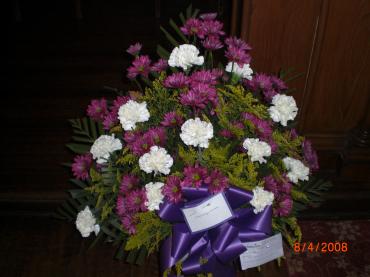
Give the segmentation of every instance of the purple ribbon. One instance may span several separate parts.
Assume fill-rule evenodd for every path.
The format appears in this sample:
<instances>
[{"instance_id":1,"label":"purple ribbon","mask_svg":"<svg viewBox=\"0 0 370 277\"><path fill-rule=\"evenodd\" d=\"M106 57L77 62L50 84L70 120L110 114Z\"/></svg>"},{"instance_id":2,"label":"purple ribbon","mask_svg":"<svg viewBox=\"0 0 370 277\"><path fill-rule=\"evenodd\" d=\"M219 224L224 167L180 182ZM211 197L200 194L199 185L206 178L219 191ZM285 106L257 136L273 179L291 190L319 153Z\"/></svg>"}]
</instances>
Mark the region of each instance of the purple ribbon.
<instances>
[{"instance_id":1,"label":"purple ribbon","mask_svg":"<svg viewBox=\"0 0 370 277\"><path fill-rule=\"evenodd\" d=\"M252 207L244 208L239 208L243 205L249 202L253 197L253 193L233 186L224 191L227 200L234 214L233 218L211 229L202 232L192 233L185 222L184 216L181 210L184 206L192 205L211 195L208 191L207 187L194 188L188 187L183 189L184 198L188 201L175 204L166 200L161 205L158 214L160 218L173 224L172 234L162 243L160 251L160 264L162 276L165 270L174 266L177 262L182 261L182 269L184 274L188 275L202 273L206 272L211 273L216 277L226 277L235 276L235 270L231 263L247 249L242 243L253 241L261 240L271 235L272 210L271 206L267 206L262 212L255 214Z\"/></svg>"}]
</instances>

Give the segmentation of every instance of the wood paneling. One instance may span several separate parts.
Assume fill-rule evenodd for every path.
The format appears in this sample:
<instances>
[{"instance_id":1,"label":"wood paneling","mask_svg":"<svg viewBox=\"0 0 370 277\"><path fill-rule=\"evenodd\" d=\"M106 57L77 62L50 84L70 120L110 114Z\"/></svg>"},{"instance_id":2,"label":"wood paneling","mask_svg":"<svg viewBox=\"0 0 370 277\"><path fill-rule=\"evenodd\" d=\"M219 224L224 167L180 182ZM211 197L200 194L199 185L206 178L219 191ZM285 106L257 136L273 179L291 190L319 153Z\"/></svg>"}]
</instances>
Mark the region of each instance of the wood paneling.
<instances>
[{"instance_id":1,"label":"wood paneling","mask_svg":"<svg viewBox=\"0 0 370 277\"><path fill-rule=\"evenodd\" d=\"M318 1L304 0L299 1L273 0L233 0L233 31L238 35L238 21L241 26L239 34L252 45L252 67L258 72L276 72L281 68L286 69L292 67L298 72L303 73L303 76L287 84L292 88L298 89L293 95L297 101L300 109L298 116L300 132L312 140L314 145L319 151L322 171L330 173L335 186L324 209L336 211L341 208L344 214L350 211L359 213L370 212L370 155L369 140L370 122L369 118L370 102L370 2L361 0L322 0ZM353 203L348 205L337 205L337 199Z\"/></svg>"}]
</instances>

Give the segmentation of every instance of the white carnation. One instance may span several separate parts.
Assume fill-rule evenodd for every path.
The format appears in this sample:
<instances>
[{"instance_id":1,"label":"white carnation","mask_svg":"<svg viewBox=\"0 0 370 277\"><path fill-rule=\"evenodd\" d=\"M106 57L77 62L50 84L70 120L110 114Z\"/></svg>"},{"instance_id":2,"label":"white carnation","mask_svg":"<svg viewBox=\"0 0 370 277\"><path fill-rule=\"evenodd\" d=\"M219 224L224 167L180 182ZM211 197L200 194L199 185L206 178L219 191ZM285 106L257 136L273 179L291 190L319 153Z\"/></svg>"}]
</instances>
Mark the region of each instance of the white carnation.
<instances>
[{"instance_id":1,"label":"white carnation","mask_svg":"<svg viewBox=\"0 0 370 277\"><path fill-rule=\"evenodd\" d=\"M288 171L287 177L294 183L298 183L298 180L306 181L310 178L308 177L309 173L309 168L304 165L301 161L290 157L286 157L282 160L285 166Z\"/></svg>"},{"instance_id":2,"label":"white carnation","mask_svg":"<svg viewBox=\"0 0 370 277\"><path fill-rule=\"evenodd\" d=\"M141 122L145 122L149 120L150 116L150 114L147 108L147 106L146 102L139 103L135 101L131 100L128 101L128 102L122 105L119 109L118 114L118 118L124 130L127 131L135 129L136 125L136 123Z\"/></svg>"},{"instance_id":3,"label":"white carnation","mask_svg":"<svg viewBox=\"0 0 370 277\"><path fill-rule=\"evenodd\" d=\"M278 94L273 97L272 102L273 106L272 106L268 109L270 116L274 122L280 122L282 126L287 126L287 121L290 120L295 120L293 119L297 116L298 108L294 99L292 96Z\"/></svg>"},{"instance_id":4,"label":"white carnation","mask_svg":"<svg viewBox=\"0 0 370 277\"><path fill-rule=\"evenodd\" d=\"M168 63L171 67L180 67L186 70L194 65L202 65L204 62L204 57L202 56L197 56L199 55L199 51L194 45L188 44L184 44L174 48L169 58Z\"/></svg>"},{"instance_id":5,"label":"white carnation","mask_svg":"<svg viewBox=\"0 0 370 277\"><path fill-rule=\"evenodd\" d=\"M155 210L159 210L159 206L163 201L164 196L162 193L162 188L164 185L164 183L158 182L152 183L154 182L151 182L145 185L147 201L145 203L146 207L151 211Z\"/></svg>"},{"instance_id":6,"label":"white carnation","mask_svg":"<svg viewBox=\"0 0 370 277\"><path fill-rule=\"evenodd\" d=\"M201 121L198 117L196 118L187 120L181 127L181 131L180 136L183 142L187 145L191 145L197 147L197 146L205 148L208 148L209 144L209 139L213 138L213 128L212 124L205 121Z\"/></svg>"},{"instance_id":7,"label":"white carnation","mask_svg":"<svg viewBox=\"0 0 370 277\"><path fill-rule=\"evenodd\" d=\"M96 140L95 141L90 150L90 152L93 156L93 159L97 159L97 164L102 164L106 162L112 152L123 149L122 148L122 144L120 140L114 137L114 134L110 136L108 135L102 135Z\"/></svg>"},{"instance_id":8,"label":"white carnation","mask_svg":"<svg viewBox=\"0 0 370 277\"><path fill-rule=\"evenodd\" d=\"M167 175L170 173L170 169L173 164L173 160L172 158L163 147L153 146L150 148L150 152L145 154L140 157L139 162L140 169L148 173L154 172L155 174L160 173Z\"/></svg>"},{"instance_id":9,"label":"white carnation","mask_svg":"<svg viewBox=\"0 0 370 277\"><path fill-rule=\"evenodd\" d=\"M86 206L84 210L80 211L77 216L75 224L76 224L76 228L81 232L82 237L89 237L90 233L94 232L96 236L100 231L100 227L97 223L96 225L96 220L94 216L88 206Z\"/></svg>"},{"instance_id":10,"label":"white carnation","mask_svg":"<svg viewBox=\"0 0 370 277\"><path fill-rule=\"evenodd\" d=\"M244 79L252 80L252 78L253 70L251 69L249 64L244 64L243 67L240 67L237 63L233 62L229 62L227 65L225 70L228 72L232 72Z\"/></svg>"},{"instance_id":11,"label":"white carnation","mask_svg":"<svg viewBox=\"0 0 370 277\"><path fill-rule=\"evenodd\" d=\"M265 142L255 138L246 138L243 143L243 147L248 151L247 153L249 157L250 157L252 162L258 161L260 163L266 163L266 161L263 157L269 157L271 154L271 148L269 144Z\"/></svg>"},{"instance_id":12,"label":"white carnation","mask_svg":"<svg viewBox=\"0 0 370 277\"><path fill-rule=\"evenodd\" d=\"M274 198L274 194L271 192L265 190L261 187L255 187L257 188L253 189L253 197L250 203L254 208L254 213L256 214L263 211L267 205L272 205Z\"/></svg>"}]
</instances>

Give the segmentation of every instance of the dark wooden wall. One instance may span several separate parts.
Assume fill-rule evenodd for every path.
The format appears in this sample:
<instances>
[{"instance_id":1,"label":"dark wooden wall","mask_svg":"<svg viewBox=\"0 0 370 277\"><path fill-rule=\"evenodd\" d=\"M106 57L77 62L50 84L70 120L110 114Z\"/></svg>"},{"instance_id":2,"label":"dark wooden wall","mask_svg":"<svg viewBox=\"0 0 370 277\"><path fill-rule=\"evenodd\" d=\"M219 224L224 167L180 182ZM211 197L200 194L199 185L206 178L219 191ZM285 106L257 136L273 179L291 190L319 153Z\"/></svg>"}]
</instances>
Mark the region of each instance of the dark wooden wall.
<instances>
[{"instance_id":1,"label":"dark wooden wall","mask_svg":"<svg viewBox=\"0 0 370 277\"><path fill-rule=\"evenodd\" d=\"M67 181L71 174L59 165L73 158L64 146L71 134L67 119L82 116L91 98L110 94L101 88L108 86L127 89L130 85L125 77L125 69L129 64L129 56L123 52L131 42L140 41L144 43L144 51L154 56L155 45L161 40L159 25L166 23L169 17L174 17L190 3L184 0L138 1L61 1L26 1L14 0L8 10L10 27L8 31L6 59L7 77L3 106L0 110L4 122L2 140L5 150L2 156L0 195L0 213L47 213L66 196L65 189L72 187ZM281 67L286 68L293 67L304 76L288 84L297 89L296 97L300 107L300 130L309 136L319 150L323 173L329 173L335 182L335 188L320 213L367 216L370 212L370 153L368 143L370 120L369 110L370 74L370 2L357 0L260 0L256 1L228 0L191 1L205 11L217 11L235 34L239 34L253 46L253 68L258 71L275 72Z\"/></svg>"},{"instance_id":2,"label":"dark wooden wall","mask_svg":"<svg viewBox=\"0 0 370 277\"><path fill-rule=\"evenodd\" d=\"M336 212L341 215L354 213L358 215L370 216L370 140L369 136L370 126L370 2L362 0L287 0L247 0L243 1L233 0L233 14L232 31L242 37L252 45L253 67L256 71L277 72L280 68L287 69L293 67L296 73L303 73L302 77L290 82L289 86L298 89L294 95L300 107L299 118L299 130L313 141L315 147L319 150L322 172L328 172L336 185L329 195L329 200L322 211L329 213Z\"/></svg>"}]
</instances>

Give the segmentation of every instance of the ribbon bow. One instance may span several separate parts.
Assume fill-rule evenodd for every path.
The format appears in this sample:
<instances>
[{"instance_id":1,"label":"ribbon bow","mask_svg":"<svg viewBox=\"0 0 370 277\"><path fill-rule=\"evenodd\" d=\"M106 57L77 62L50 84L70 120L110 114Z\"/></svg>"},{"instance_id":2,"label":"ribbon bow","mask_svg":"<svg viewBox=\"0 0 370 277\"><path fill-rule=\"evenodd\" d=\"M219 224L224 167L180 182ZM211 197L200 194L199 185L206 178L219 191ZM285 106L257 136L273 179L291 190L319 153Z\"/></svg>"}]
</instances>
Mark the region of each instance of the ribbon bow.
<instances>
[{"instance_id":1,"label":"ribbon bow","mask_svg":"<svg viewBox=\"0 0 370 277\"><path fill-rule=\"evenodd\" d=\"M211 195L208 191L207 187L203 187L197 188L183 188L183 195L188 202L172 203L167 200L161 204L158 214L160 218L173 224L172 235L167 238L162 244L160 251L160 259L162 276L165 270L174 266L177 262L182 261L182 270L185 275L197 274L207 272L212 273L214 277L226 277L235 275L235 270L231 263L235 259L247 249L242 243L264 239L271 234L271 226L272 210L271 206L267 206L262 212L255 214L252 207L244 208L240 207L249 202L253 197L253 193L233 186L224 191L225 196L234 214L234 217L223 223L211 229L195 233L192 233L185 221L181 208L194 204Z\"/></svg>"}]
</instances>

